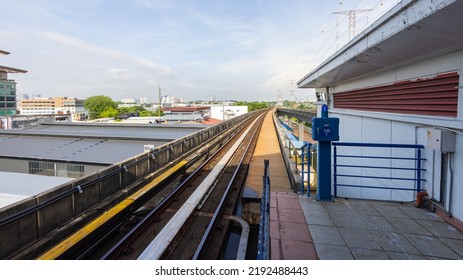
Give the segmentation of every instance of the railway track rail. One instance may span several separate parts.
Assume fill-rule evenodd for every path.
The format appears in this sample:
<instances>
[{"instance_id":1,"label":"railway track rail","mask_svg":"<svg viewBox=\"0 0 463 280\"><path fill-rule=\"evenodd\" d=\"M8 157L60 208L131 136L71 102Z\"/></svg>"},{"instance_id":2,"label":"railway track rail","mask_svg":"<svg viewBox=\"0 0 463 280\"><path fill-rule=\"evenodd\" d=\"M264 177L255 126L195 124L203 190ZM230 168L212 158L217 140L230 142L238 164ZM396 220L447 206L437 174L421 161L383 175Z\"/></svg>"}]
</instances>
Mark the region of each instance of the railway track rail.
<instances>
[{"instance_id":1,"label":"railway track rail","mask_svg":"<svg viewBox=\"0 0 463 280\"><path fill-rule=\"evenodd\" d=\"M102 259L201 259L205 258L218 259L222 250L228 229L233 219L223 218L224 214L231 216L235 212L250 159L262 121L262 115L244 131L233 139L211 157L209 161L198 168L157 206L115 246L102 256Z\"/></svg>"},{"instance_id":2,"label":"railway track rail","mask_svg":"<svg viewBox=\"0 0 463 280\"><path fill-rule=\"evenodd\" d=\"M41 259L219 259L230 227L239 220L234 214L238 206L241 190L263 118L265 113L260 115L233 137L229 137L225 143L203 149L190 162L186 161L180 162L177 167L179 171L174 174L176 178L169 178L168 186L163 186L163 190L159 191L147 202L131 211L131 215L123 214L106 226L94 224L90 233L85 228L39 257ZM104 231L95 234L93 228L104 228ZM74 238L80 242L71 242ZM86 234L86 238L78 237ZM168 176L173 177L170 171ZM136 193L132 199L136 199Z\"/></svg>"}]
</instances>

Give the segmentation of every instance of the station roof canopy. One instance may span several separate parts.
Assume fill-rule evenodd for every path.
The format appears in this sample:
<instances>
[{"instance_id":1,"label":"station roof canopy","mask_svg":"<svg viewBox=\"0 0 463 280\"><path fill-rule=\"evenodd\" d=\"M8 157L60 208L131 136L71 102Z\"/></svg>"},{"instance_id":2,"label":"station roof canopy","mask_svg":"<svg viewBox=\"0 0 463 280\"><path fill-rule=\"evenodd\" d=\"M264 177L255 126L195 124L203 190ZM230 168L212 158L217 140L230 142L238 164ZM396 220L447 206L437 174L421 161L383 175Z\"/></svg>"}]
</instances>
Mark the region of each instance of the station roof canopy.
<instances>
[{"instance_id":1,"label":"station roof canopy","mask_svg":"<svg viewBox=\"0 0 463 280\"><path fill-rule=\"evenodd\" d=\"M9 67L0 65L0 72L13 73L27 73L27 71L25 70Z\"/></svg>"},{"instance_id":2,"label":"station roof canopy","mask_svg":"<svg viewBox=\"0 0 463 280\"><path fill-rule=\"evenodd\" d=\"M0 72L13 73L27 73L27 71L25 70L9 67L0 65ZM0 50L0 55L9 55L10 53L6 51L2 50Z\"/></svg>"},{"instance_id":3,"label":"station roof canopy","mask_svg":"<svg viewBox=\"0 0 463 280\"><path fill-rule=\"evenodd\" d=\"M441 0L437 1L413 0L403 0L356 37L345 46L296 83L299 88L323 88L363 77L375 73L387 71L463 49L463 0Z\"/></svg>"}]
</instances>

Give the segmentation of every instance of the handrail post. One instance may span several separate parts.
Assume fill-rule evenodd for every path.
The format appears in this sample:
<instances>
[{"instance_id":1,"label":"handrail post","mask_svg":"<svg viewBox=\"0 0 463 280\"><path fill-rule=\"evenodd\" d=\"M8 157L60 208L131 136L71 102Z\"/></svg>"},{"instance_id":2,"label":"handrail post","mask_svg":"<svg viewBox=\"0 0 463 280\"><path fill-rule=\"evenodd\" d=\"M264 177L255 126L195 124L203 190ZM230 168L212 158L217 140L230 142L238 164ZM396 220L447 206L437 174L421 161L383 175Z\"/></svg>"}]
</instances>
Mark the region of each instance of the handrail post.
<instances>
[{"instance_id":1,"label":"handrail post","mask_svg":"<svg viewBox=\"0 0 463 280\"><path fill-rule=\"evenodd\" d=\"M311 143L309 143L307 147L307 179L308 183L307 190L307 197L308 197L312 196L310 194L310 176L311 158L311 154L310 150L311 146Z\"/></svg>"},{"instance_id":2,"label":"handrail post","mask_svg":"<svg viewBox=\"0 0 463 280\"><path fill-rule=\"evenodd\" d=\"M306 165L307 173L307 177L308 185L307 196L310 197L310 151L311 143L306 142L301 148L301 189L300 193L304 195L304 190L305 182L304 184L305 172L305 168L304 168ZM304 158L305 160L305 156L307 156L307 163L305 163Z\"/></svg>"},{"instance_id":3,"label":"handrail post","mask_svg":"<svg viewBox=\"0 0 463 280\"><path fill-rule=\"evenodd\" d=\"M305 145L303 145L301 149L301 186L300 193L303 194L304 194L304 167ZM296 165L296 169L297 171L297 167Z\"/></svg>"},{"instance_id":4,"label":"handrail post","mask_svg":"<svg viewBox=\"0 0 463 280\"><path fill-rule=\"evenodd\" d=\"M417 175L416 173L417 181L417 193L421 191L421 148L417 148L417 171L416 169Z\"/></svg>"},{"instance_id":5,"label":"handrail post","mask_svg":"<svg viewBox=\"0 0 463 280\"><path fill-rule=\"evenodd\" d=\"M337 196L337 148L336 143L333 143L333 178L334 194L334 198L338 197Z\"/></svg>"},{"instance_id":6,"label":"handrail post","mask_svg":"<svg viewBox=\"0 0 463 280\"><path fill-rule=\"evenodd\" d=\"M259 227L258 246L257 259L261 260L265 260L269 259L270 243L269 239L270 229L270 223L269 219L270 211L270 190L269 167L269 161L267 158L264 162L263 188L260 206L260 222Z\"/></svg>"}]
</instances>

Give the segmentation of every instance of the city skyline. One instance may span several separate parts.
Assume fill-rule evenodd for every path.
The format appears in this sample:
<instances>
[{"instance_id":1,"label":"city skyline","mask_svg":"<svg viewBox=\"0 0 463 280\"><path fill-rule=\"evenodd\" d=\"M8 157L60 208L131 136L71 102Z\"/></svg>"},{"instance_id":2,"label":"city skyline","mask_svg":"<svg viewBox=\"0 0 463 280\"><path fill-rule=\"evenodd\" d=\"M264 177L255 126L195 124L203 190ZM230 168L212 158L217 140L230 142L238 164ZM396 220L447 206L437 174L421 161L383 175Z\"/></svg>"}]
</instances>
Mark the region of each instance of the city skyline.
<instances>
[{"instance_id":1,"label":"city skyline","mask_svg":"<svg viewBox=\"0 0 463 280\"><path fill-rule=\"evenodd\" d=\"M218 100L269 101L294 97L303 101L313 95L313 89L296 89L295 82L346 43L352 30L348 28L349 17L335 12L358 9L372 9L367 13L363 13L357 17L357 33L396 4L398 0L370 1L361 0L339 1L149 1L142 0L130 1L121 0L93 1L82 0L69 3L51 0L41 1L0 1L3 13L0 19L2 43L0 48L12 53L8 56L1 56L0 65L12 65L28 70L27 74L9 76L18 82L18 94L39 94L49 96L69 96L84 98L95 95L106 95L115 100L137 96L157 100L159 83L164 94L188 100L208 100L213 96Z\"/></svg>"}]
</instances>

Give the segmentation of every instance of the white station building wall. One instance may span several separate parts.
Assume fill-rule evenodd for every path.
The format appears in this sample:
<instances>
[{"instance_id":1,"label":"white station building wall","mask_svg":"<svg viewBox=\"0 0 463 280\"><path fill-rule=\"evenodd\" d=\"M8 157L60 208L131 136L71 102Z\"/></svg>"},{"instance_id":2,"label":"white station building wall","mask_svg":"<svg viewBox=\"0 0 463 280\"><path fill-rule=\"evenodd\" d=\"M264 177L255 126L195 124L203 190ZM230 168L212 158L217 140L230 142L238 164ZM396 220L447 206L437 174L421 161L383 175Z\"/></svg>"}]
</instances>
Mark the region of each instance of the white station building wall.
<instances>
[{"instance_id":1,"label":"white station building wall","mask_svg":"<svg viewBox=\"0 0 463 280\"><path fill-rule=\"evenodd\" d=\"M423 174L426 181L422 185L430 197L436 201L440 201L446 210L459 219L463 220L463 190L462 186L463 178L463 130L463 96L462 87L459 85L458 100L458 118L413 115L340 109L333 108L332 100L328 100L330 111L329 117L338 117L340 121L340 142L347 142L404 144L419 144L424 146L423 156L427 160L422 164L426 170ZM332 94L339 92L356 89L433 76L441 73L457 71L460 78L459 84L463 86L463 50L426 61L400 68L395 70L340 84L329 89ZM411 201L415 199L410 192L367 189L342 188L338 190L338 195L343 196L367 199L385 199L407 201ZM455 152L443 153L438 150L432 149L428 144L429 132L434 129L438 129L455 133ZM392 156L390 150L376 151L379 155ZM380 172L376 170L364 171L364 173L381 176ZM346 183L359 183L359 178L349 178ZM414 156L398 150L396 156ZM366 148L356 148L360 154L367 153ZM369 164L368 159L363 159L362 164ZM443 184L441 184L441 177L444 177ZM374 163L374 160L370 159L370 163ZM443 157L446 158L443 165Z\"/></svg>"}]
</instances>

